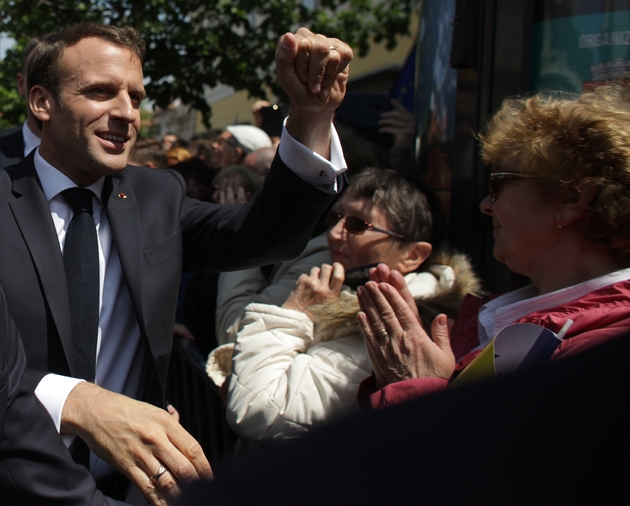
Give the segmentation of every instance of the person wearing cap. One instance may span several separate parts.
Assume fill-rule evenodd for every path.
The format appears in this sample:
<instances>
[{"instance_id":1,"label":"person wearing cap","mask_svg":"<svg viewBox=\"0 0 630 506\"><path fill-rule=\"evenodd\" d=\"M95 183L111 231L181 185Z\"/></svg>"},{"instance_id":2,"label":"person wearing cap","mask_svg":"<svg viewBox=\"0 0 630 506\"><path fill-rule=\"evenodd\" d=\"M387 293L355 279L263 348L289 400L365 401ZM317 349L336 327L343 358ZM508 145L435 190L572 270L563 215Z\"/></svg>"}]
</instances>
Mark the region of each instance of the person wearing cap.
<instances>
[{"instance_id":1,"label":"person wearing cap","mask_svg":"<svg viewBox=\"0 0 630 506\"><path fill-rule=\"evenodd\" d=\"M272 141L264 131L257 127L250 125L229 125L212 144L214 156L214 162L221 170L232 165L242 164L245 156L251 152L264 147L272 147Z\"/></svg>"}]
</instances>

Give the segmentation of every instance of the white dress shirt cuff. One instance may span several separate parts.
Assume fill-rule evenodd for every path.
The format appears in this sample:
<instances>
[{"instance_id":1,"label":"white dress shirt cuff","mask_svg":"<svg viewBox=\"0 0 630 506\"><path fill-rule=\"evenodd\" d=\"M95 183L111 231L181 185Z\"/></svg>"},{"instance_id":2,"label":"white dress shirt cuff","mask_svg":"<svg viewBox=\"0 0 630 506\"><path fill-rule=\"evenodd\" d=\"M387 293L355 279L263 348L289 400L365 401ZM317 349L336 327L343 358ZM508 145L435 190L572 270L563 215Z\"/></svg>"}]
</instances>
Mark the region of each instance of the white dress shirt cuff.
<instances>
[{"instance_id":1,"label":"white dress shirt cuff","mask_svg":"<svg viewBox=\"0 0 630 506\"><path fill-rule=\"evenodd\" d=\"M297 175L306 182L327 193L338 193L342 187L338 179L347 168L339 138L333 125L331 123L331 157L330 161L308 148L293 138L284 125L278 149L278 153L283 162Z\"/></svg>"},{"instance_id":2,"label":"white dress shirt cuff","mask_svg":"<svg viewBox=\"0 0 630 506\"><path fill-rule=\"evenodd\" d=\"M61 418L64 405L68 396L76 385L85 380L70 377L53 374L48 374L42 378L35 390L35 394L39 400L45 407L52 419L58 432L60 432ZM76 436L72 434L63 434L62 437L67 447L73 442Z\"/></svg>"}]
</instances>

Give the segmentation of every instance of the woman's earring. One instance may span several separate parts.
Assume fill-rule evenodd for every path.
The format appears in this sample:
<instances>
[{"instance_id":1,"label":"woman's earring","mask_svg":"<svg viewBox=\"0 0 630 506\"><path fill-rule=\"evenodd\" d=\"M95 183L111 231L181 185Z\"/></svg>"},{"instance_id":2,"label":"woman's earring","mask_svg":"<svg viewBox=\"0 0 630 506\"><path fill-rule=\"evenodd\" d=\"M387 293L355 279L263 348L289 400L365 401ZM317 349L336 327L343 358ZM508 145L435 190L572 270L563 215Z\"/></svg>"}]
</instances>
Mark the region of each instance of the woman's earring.
<instances>
[{"instance_id":1,"label":"woman's earring","mask_svg":"<svg viewBox=\"0 0 630 506\"><path fill-rule=\"evenodd\" d=\"M557 216L556 219L556 223L555 228L558 230L563 228L563 220L562 216Z\"/></svg>"}]
</instances>

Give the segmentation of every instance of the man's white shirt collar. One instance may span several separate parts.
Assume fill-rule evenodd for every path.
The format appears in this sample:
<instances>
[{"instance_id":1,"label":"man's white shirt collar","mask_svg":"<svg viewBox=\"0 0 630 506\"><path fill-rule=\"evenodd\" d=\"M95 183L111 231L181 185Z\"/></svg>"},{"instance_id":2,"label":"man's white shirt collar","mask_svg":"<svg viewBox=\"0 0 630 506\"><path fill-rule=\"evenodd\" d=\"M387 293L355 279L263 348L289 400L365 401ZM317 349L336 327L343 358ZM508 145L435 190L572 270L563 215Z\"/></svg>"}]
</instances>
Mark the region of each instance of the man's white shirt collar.
<instances>
[{"instance_id":1,"label":"man's white shirt collar","mask_svg":"<svg viewBox=\"0 0 630 506\"><path fill-rule=\"evenodd\" d=\"M25 121L22 127L22 132L24 144L24 158L34 149L40 145L41 139L31 130Z\"/></svg>"},{"instance_id":2,"label":"man's white shirt collar","mask_svg":"<svg viewBox=\"0 0 630 506\"><path fill-rule=\"evenodd\" d=\"M50 164L42 157L37 149L34 158L35 168L42 186L43 191L47 201L49 202L61 192L69 188L77 187L77 185L64 174ZM100 202L102 190L104 183L104 176L88 187L86 187L95 193Z\"/></svg>"}]
</instances>

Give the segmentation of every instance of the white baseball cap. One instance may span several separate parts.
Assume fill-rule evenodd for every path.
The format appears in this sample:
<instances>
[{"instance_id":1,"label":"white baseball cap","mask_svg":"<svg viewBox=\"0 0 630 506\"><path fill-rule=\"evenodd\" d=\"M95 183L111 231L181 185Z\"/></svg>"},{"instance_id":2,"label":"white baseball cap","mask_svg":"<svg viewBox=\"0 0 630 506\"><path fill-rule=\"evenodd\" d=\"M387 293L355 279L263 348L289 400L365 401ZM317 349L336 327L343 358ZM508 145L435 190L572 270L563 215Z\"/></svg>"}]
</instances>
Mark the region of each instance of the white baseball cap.
<instances>
[{"instance_id":1,"label":"white baseball cap","mask_svg":"<svg viewBox=\"0 0 630 506\"><path fill-rule=\"evenodd\" d=\"M265 147L272 147L272 142L269 136L260 128L250 125L231 125L226 127L226 129L236 140L240 146L249 152Z\"/></svg>"}]
</instances>

